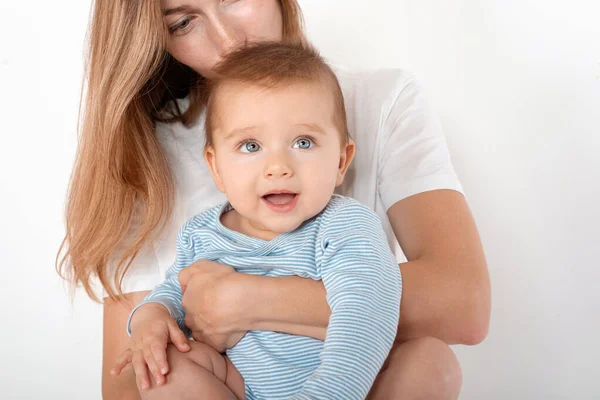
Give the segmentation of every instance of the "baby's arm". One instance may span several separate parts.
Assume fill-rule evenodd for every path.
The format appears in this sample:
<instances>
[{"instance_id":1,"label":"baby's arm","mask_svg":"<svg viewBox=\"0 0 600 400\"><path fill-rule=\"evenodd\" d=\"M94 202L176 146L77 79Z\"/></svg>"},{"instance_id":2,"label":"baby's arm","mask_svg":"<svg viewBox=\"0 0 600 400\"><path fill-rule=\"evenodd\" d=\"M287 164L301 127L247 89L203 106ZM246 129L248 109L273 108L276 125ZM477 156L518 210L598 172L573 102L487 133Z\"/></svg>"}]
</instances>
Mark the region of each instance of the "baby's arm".
<instances>
[{"instance_id":1,"label":"baby's arm","mask_svg":"<svg viewBox=\"0 0 600 400\"><path fill-rule=\"evenodd\" d=\"M165 281L158 286L138 305L133 310L130 315L127 325L127 331L131 336L131 325L132 319L137 310L147 304L156 303L160 304L166 308L181 330L188 336L189 331L185 325L185 312L182 305L182 299L183 295L178 278L180 272L186 267L192 264L195 260L196 247L191 235L196 222L201 218L197 216L189 220L178 232L176 246L176 259L172 266L167 270Z\"/></svg>"},{"instance_id":2,"label":"baby's arm","mask_svg":"<svg viewBox=\"0 0 600 400\"><path fill-rule=\"evenodd\" d=\"M299 393L292 399L339 399L344 400L365 399L393 344L398 326L402 285L399 267L389 247L379 219L369 208L356 203L342 205L327 223L321 243L322 257L319 263L323 282L326 288L328 302L332 311L319 367L309 378Z\"/></svg>"},{"instance_id":3,"label":"baby's arm","mask_svg":"<svg viewBox=\"0 0 600 400\"><path fill-rule=\"evenodd\" d=\"M139 304L134 308L130 315L127 325L127 332L131 336L132 328L132 322L136 313L140 308L149 306L159 304L166 308L171 317L175 320L180 329L185 333L187 329L184 324L185 316L185 312L182 306L182 291L178 279L178 275L182 268L176 263L171 266L167 272L165 281L158 286Z\"/></svg>"},{"instance_id":4,"label":"baby's arm","mask_svg":"<svg viewBox=\"0 0 600 400\"><path fill-rule=\"evenodd\" d=\"M182 352L190 350L185 333L187 330L184 323L185 313L182 304L182 293L178 278L179 272L190 263L194 256L194 246L190 246L189 236L185 230L187 223L179 232L177 242L177 259L167 272L165 281L154 289L144 300L133 309L127 322L127 331L130 336L128 349L121 355L112 371L112 375L119 375L127 364L132 363L136 374L136 380L140 391L150 388L148 369L153 374L158 384L164 383L164 376L168 371L168 363L166 357L167 343L172 342Z\"/></svg>"},{"instance_id":5,"label":"baby's arm","mask_svg":"<svg viewBox=\"0 0 600 400\"><path fill-rule=\"evenodd\" d=\"M150 386L150 380L148 376L148 369L159 385L165 382L164 376L169 372L166 350L168 343L173 343L179 351L186 352L190 350L187 339L165 308L159 304L148 303L138 309L132 321L133 332L129 339L128 347L119 358L111 372L115 376L119 375L128 363L132 363L139 391L147 390Z\"/></svg>"}]
</instances>

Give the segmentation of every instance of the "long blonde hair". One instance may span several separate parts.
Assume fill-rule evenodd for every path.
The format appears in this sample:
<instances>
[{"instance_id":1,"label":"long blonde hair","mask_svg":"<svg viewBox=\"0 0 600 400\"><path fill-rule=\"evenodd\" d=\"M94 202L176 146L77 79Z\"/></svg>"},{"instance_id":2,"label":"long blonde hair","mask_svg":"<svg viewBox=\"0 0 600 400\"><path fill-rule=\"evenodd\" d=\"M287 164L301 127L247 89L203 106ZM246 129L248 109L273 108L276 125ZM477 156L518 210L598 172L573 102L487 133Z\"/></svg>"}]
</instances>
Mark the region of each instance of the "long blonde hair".
<instances>
[{"instance_id":1,"label":"long blonde hair","mask_svg":"<svg viewBox=\"0 0 600 400\"><path fill-rule=\"evenodd\" d=\"M66 233L57 255L56 268L59 274L76 286L82 285L93 300L100 301L93 281L98 280L111 298L121 295L124 276L143 246L150 245L170 217L174 195L172 177L165 155L155 135L156 121L194 123L204 105L203 78L188 67L176 61L166 53L167 32L158 0L95 0L93 8L93 15L88 33L88 50L86 66L85 100L82 104L77 154L71 178L66 207ZM283 18L283 39L288 42L305 43L302 27L302 14L296 0L279 0ZM182 111L173 100L189 97L189 107Z\"/></svg>"}]
</instances>

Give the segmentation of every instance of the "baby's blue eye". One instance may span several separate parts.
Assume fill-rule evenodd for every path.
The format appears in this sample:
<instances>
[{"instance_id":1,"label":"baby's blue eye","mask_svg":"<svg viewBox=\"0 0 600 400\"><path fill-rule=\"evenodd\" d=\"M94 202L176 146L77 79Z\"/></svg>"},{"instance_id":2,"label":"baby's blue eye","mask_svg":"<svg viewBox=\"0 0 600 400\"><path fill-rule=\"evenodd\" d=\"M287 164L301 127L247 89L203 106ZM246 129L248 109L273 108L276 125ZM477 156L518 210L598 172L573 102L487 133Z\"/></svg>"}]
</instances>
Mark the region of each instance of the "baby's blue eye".
<instances>
[{"instance_id":1,"label":"baby's blue eye","mask_svg":"<svg viewBox=\"0 0 600 400\"><path fill-rule=\"evenodd\" d=\"M308 149L312 147L313 145L312 141L310 139L306 138L302 138L297 140L294 145L293 148L304 149Z\"/></svg>"},{"instance_id":2,"label":"baby's blue eye","mask_svg":"<svg viewBox=\"0 0 600 400\"><path fill-rule=\"evenodd\" d=\"M248 142L243 143L240 148L240 151L246 153L252 153L256 152L260 150L260 145L257 143L252 141L248 141Z\"/></svg>"}]
</instances>

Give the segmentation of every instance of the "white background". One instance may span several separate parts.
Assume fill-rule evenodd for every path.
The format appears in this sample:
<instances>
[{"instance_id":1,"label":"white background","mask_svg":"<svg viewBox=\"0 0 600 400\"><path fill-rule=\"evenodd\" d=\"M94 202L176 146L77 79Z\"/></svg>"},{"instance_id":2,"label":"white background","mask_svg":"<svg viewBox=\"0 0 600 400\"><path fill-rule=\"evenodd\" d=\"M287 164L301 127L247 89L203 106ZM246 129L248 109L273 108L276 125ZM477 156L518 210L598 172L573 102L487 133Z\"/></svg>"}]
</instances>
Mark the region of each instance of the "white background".
<instances>
[{"instance_id":1,"label":"white background","mask_svg":"<svg viewBox=\"0 0 600 400\"><path fill-rule=\"evenodd\" d=\"M302 0L308 32L321 52L333 61L359 67L404 67L416 73L427 89L445 127L452 156L480 230L489 263L493 288L493 310L490 335L480 347L455 347L464 370L463 400L546 399L600 399L600 335L599 252L600 226L600 3L596 0L451 0ZM0 399L100 399L101 331L101 306L93 304L80 292L72 305L54 270L54 257L63 233L63 204L76 144L76 123L83 62L82 53L90 1L0 0L0 258L3 268L0 291Z\"/></svg>"}]
</instances>

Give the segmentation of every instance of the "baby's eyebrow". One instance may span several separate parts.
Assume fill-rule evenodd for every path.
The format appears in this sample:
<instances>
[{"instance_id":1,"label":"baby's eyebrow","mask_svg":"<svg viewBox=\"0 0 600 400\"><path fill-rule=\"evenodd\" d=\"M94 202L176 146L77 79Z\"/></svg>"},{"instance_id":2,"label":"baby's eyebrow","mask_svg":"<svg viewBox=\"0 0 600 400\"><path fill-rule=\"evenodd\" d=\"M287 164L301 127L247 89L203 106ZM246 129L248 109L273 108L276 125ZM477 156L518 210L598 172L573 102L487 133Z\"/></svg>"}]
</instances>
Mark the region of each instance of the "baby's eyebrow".
<instances>
[{"instance_id":1,"label":"baby's eyebrow","mask_svg":"<svg viewBox=\"0 0 600 400\"><path fill-rule=\"evenodd\" d=\"M300 123L295 125L295 126L309 129L309 130L314 132L317 133L324 134L326 133L324 129L320 126L318 124L312 123Z\"/></svg>"},{"instance_id":2,"label":"baby's eyebrow","mask_svg":"<svg viewBox=\"0 0 600 400\"><path fill-rule=\"evenodd\" d=\"M247 127L234 129L230 131L224 136L224 140L228 140L232 138L233 137L245 134L249 134L256 131L258 127L254 126L249 126Z\"/></svg>"}]
</instances>

